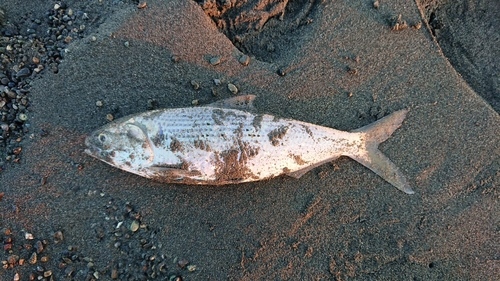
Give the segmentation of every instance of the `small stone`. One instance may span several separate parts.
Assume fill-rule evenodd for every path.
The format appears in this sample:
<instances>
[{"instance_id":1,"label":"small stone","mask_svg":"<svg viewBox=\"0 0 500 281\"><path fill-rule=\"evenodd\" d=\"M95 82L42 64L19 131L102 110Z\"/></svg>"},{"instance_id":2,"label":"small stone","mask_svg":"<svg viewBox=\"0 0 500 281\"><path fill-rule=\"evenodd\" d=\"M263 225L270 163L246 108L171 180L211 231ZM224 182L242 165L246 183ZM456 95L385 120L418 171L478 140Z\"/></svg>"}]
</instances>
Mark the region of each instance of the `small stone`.
<instances>
[{"instance_id":1,"label":"small stone","mask_svg":"<svg viewBox=\"0 0 500 281\"><path fill-rule=\"evenodd\" d=\"M236 95L238 93L238 89L234 84L228 83L227 88L228 86L229 91Z\"/></svg>"},{"instance_id":2,"label":"small stone","mask_svg":"<svg viewBox=\"0 0 500 281\"><path fill-rule=\"evenodd\" d=\"M72 37L68 36L66 38L65 36L64 42L67 44L71 43L72 39Z\"/></svg>"},{"instance_id":3,"label":"small stone","mask_svg":"<svg viewBox=\"0 0 500 281\"><path fill-rule=\"evenodd\" d=\"M13 278L14 281L19 281L20 280L20 276L19 273L16 272Z\"/></svg>"},{"instance_id":4,"label":"small stone","mask_svg":"<svg viewBox=\"0 0 500 281\"><path fill-rule=\"evenodd\" d=\"M115 268L113 268L111 272L111 278L114 279L118 279L118 270Z\"/></svg>"},{"instance_id":5,"label":"small stone","mask_svg":"<svg viewBox=\"0 0 500 281\"><path fill-rule=\"evenodd\" d=\"M114 120L114 116L111 114L107 114L106 116L106 120L110 122Z\"/></svg>"},{"instance_id":6,"label":"small stone","mask_svg":"<svg viewBox=\"0 0 500 281\"><path fill-rule=\"evenodd\" d=\"M146 2L142 2L140 3L139 3L137 7L139 8L137 9L143 9L147 7L147 3Z\"/></svg>"},{"instance_id":7,"label":"small stone","mask_svg":"<svg viewBox=\"0 0 500 281\"><path fill-rule=\"evenodd\" d=\"M54 6L54 10L56 10L60 9L61 5L56 3Z\"/></svg>"},{"instance_id":8,"label":"small stone","mask_svg":"<svg viewBox=\"0 0 500 281\"><path fill-rule=\"evenodd\" d=\"M405 29L408 28L407 22L402 19L402 15L400 14L394 22L393 26L390 28L394 31L400 31Z\"/></svg>"},{"instance_id":9,"label":"small stone","mask_svg":"<svg viewBox=\"0 0 500 281\"><path fill-rule=\"evenodd\" d=\"M10 99L14 99L18 97L17 96L16 92L12 91L7 91L7 95Z\"/></svg>"},{"instance_id":10,"label":"small stone","mask_svg":"<svg viewBox=\"0 0 500 281\"><path fill-rule=\"evenodd\" d=\"M12 266L16 264L18 261L19 260L19 256L15 255L12 255L8 256L7 260L8 264Z\"/></svg>"},{"instance_id":11,"label":"small stone","mask_svg":"<svg viewBox=\"0 0 500 281\"><path fill-rule=\"evenodd\" d=\"M140 223L136 220L135 220L131 223L130 228L130 229L132 232L136 232L139 229L140 225Z\"/></svg>"},{"instance_id":12,"label":"small stone","mask_svg":"<svg viewBox=\"0 0 500 281\"><path fill-rule=\"evenodd\" d=\"M102 107L103 106L103 102L99 100L97 101L96 102L96 106L98 107Z\"/></svg>"},{"instance_id":13,"label":"small stone","mask_svg":"<svg viewBox=\"0 0 500 281\"><path fill-rule=\"evenodd\" d=\"M199 83L197 81L193 80L190 81L192 82L190 82L193 88L193 89L198 90L200 87Z\"/></svg>"},{"instance_id":14,"label":"small stone","mask_svg":"<svg viewBox=\"0 0 500 281\"><path fill-rule=\"evenodd\" d=\"M130 44L127 40L125 43L124 41L124 46L127 47L131 46L130 45Z\"/></svg>"},{"instance_id":15,"label":"small stone","mask_svg":"<svg viewBox=\"0 0 500 281\"><path fill-rule=\"evenodd\" d=\"M221 84L221 80L219 79L215 79L213 80L215 85L218 86Z\"/></svg>"},{"instance_id":16,"label":"small stone","mask_svg":"<svg viewBox=\"0 0 500 281\"><path fill-rule=\"evenodd\" d=\"M52 271L50 270L48 270L44 272L43 275L45 278L50 277L52 275Z\"/></svg>"},{"instance_id":17,"label":"small stone","mask_svg":"<svg viewBox=\"0 0 500 281\"><path fill-rule=\"evenodd\" d=\"M70 266L66 268L64 272L66 275L68 277L72 276L74 272L75 268L71 266Z\"/></svg>"},{"instance_id":18,"label":"small stone","mask_svg":"<svg viewBox=\"0 0 500 281\"><path fill-rule=\"evenodd\" d=\"M0 80L1 84L6 85L11 81L6 77L5 77Z\"/></svg>"},{"instance_id":19,"label":"small stone","mask_svg":"<svg viewBox=\"0 0 500 281\"><path fill-rule=\"evenodd\" d=\"M36 57L33 57L32 60L32 62L38 65L40 63L40 59Z\"/></svg>"},{"instance_id":20,"label":"small stone","mask_svg":"<svg viewBox=\"0 0 500 281\"><path fill-rule=\"evenodd\" d=\"M33 240L34 238L33 234L26 232L25 235L25 239L28 240Z\"/></svg>"},{"instance_id":21,"label":"small stone","mask_svg":"<svg viewBox=\"0 0 500 281\"><path fill-rule=\"evenodd\" d=\"M23 122L27 120L28 120L28 115L24 114L26 113L23 113L19 114L19 120L23 121ZM27 237L26 239L28 239ZM33 239L32 237L31 239Z\"/></svg>"},{"instance_id":22,"label":"small stone","mask_svg":"<svg viewBox=\"0 0 500 281\"><path fill-rule=\"evenodd\" d=\"M46 263L44 262L48 262L49 259L48 256L44 256L40 258L40 261Z\"/></svg>"},{"instance_id":23,"label":"small stone","mask_svg":"<svg viewBox=\"0 0 500 281\"><path fill-rule=\"evenodd\" d=\"M186 267L189 263L189 261L185 259L180 259L182 260L178 261L177 265L182 269L186 268Z\"/></svg>"},{"instance_id":24,"label":"small stone","mask_svg":"<svg viewBox=\"0 0 500 281\"><path fill-rule=\"evenodd\" d=\"M63 241L63 233L60 231L56 231L54 234L55 243L59 243L59 242Z\"/></svg>"},{"instance_id":25,"label":"small stone","mask_svg":"<svg viewBox=\"0 0 500 281\"><path fill-rule=\"evenodd\" d=\"M220 57L214 57L210 59L210 64L214 66L220 64L221 60L220 61Z\"/></svg>"},{"instance_id":26,"label":"small stone","mask_svg":"<svg viewBox=\"0 0 500 281\"><path fill-rule=\"evenodd\" d=\"M243 65L246 66L250 63L250 59L249 56L245 55L242 55L239 59L238 61Z\"/></svg>"},{"instance_id":27,"label":"small stone","mask_svg":"<svg viewBox=\"0 0 500 281\"><path fill-rule=\"evenodd\" d=\"M196 99L192 101L192 105L198 105L199 101L199 100Z\"/></svg>"},{"instance_id":28,"label":"small stone","mask_svg":"<svg viewBox=\"0 0 500 281\"><path fill-rule=\"evenodd\" d=\"M31 74L29 68L25 68L27 67L23 68L17 72L16 76L17 78L21 78L29 76Z\"/></svg>"},{"instance_id":29,"label":"small stone","mask_svg":"<svg viewBox=\"0 0 500 281\"><path fill-rule=\"evenodd\" d=\"M196 265L189 265L188 264L187 269L189 272L194 272L196 269Z\"/></svg>"},{"instance_id":30,"label":"small stone","mask_svg":"<svg viewBox=\"0 0 500 281\"><path fill-rule=\"evenodd\" d=\"M38 67L33 70L37 73L41 72L44 68L44 66L40 64L41 65L36 66Z\"/></svg>"},{"instance_id":31,"label":"small stone","mask_svg":"<svg viewBox=\"0 0 500 281\"><path fill-rule=\"evenodd\" d=\"M92 42L94 42L98 39L94 36L92 36L91 39Z\"/></svg>"},{"instance_id":32,"label":"small stone","mask_svg":"<svg viewBox=\"0 0 500 281\"><path fill-rule=\"evenodd\" d=\"M36 249L36 253L38 254L42 252L44 248L42 243L41 241L37 241L35 244L34 248Z\"/></svg>"},{"instance_id":33,"label":"small stone","mask_svg":"<svg viewBox=\"0 0 500 281\"><path fill-rule=\"evenodd\" d=\"M373 6L375 9L379 8L380 3L379 2L378 0L377 0L373 2Z\"/></svg>"},{"instance_id":34,"label":"small stone","mask_svg":"<svg viewBox=\"0 0 500 281\"><path fill-rule=\"evenodd\" d=\"M178 56L172 55L171 57L171 61L175 63L176 63L180 60Z\"/></svg>"},{"instance_id":35,"label":"small stone","mask_svg":"<svg viewBox=\"0 0 500 281\"><path fill-rule=\"evenodd\" d=\"M33 252L28 261L30 264L35 264L37 261L37 256L36 252Z\"/></svg>"}]
</instances>

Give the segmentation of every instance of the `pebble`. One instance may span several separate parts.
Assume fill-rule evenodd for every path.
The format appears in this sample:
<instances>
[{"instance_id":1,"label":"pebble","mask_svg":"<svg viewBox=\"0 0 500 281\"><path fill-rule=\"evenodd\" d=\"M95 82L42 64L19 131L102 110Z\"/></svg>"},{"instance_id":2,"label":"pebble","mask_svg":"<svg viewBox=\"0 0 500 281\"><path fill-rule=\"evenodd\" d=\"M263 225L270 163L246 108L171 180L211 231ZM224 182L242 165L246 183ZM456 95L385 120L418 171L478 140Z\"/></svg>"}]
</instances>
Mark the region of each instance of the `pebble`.
<instances>
[{"instance_id":1,"label":"pebble","mask_svg":"<svg viewBox=\"0 0 500 281\"><path fill-rule=\"evenodd\" d=\"M139 229L140 223L136 220L135 220L131 223L130 228L130 229L132 232L136 232Z\"/></svg>"},{"instance_id":2,"label":"pebble","mask_svg":"<svg viewBox=\"0 0 500 281\"><path fill-rule=\"evenodd\" d=\"M37 256L36 252L33 252L28 261L30 264L35 264L37 261Z\"/></svg>"},{"instance_id":3,"label":"pebble","mask_svg":"<svg viewBox=\"0 0 500 281\"><path fill-rule=\"evenodd\" d=\"M243 65L246 66L250 63L250 57L246 55L242 55L239 59L238 61Z\"/></svg>"},{"instance_id":4,"label":"pebble","mask_svg":"<svg viewBox=\"0 0 500 281\"><path fill-rule=\"evenodd\" d=\"M190 82L193 88L193 89L198 90L200 87L199 83L197 81L193 80L190 81L192 82Z\"/></svg>"},{"instance_id":5,"label":"pebble","mask_svg":"<svg viewBox=\"0 0 500 281\"><path fill-rule=\"evenodd\" d=\"M15 281L19 281L20 279L20 277L19 273L16 272L14 275L13 280Z\"/></svg>"},{"instance_id":6,"label":"pebble","mask_svg":"<svg viewBox=\"0 0 500 281\"><path fill-rule=\"evenodd\" d=\"M220 64L221 60L220 57L216 56L218 57L214 57L210 59L210 64L214 66Z\"/></svg>"},{"instance_id":7,"label":"pebble","mask_svg":"<svg viewBox=\"0 0 500 281\"><path fill-rule=\"evenodd\" d=\"M118 270L115 268L113 268L111 272L111 278L114 279L118 279Z\"/></svg>"},{"instance_id":8,"label":"pebble","mask_svg":"<svg viewBox=\"0 0 500 281\"><path fill-rule=\"evenodd\" d=\"M19 114L19 120L23 121L23 122L27 120L28 120L28 115L27 115L23 113ZM32 237L31 239L33 239Z\"/></svg>"},{"instance_id":9,"label":"pebble","mask_svg":"<svg viewBox=\"0 0 500 281\"><path fill-rule=\"evenodd\" d=\"M186 268L186 267L189 263L189 261L185 259L182 259L178 261L177 265L182 269Z\"/></svg>"},{"instance_id":10,"label":"pebble","mask_svg":"<svg viewBox=\"0 0 500 281\"><path fill-rule=\"evenodd\" d=\"M102 107L103 106L103 102L99 100L97 101L96 102L96 106L98 107Z\"/></svg>"},{"instance_id":11,"label":"pebble","mask_svg":"<svg viewBox=\"0 0 500 281\"><path fill-rule=\"evenodd\" d=\"M131 46L130 45L130 44L127 40L125 43L124 41L124 46L127 47Z\"/></svg>"},{"instance_id":12,"label":"pebble","mask_svg":"<svg viewBox=\"0 0 500 281\"><path fill-rule=\"evenodd\" d=\"M29 76L31 74L29 68L25 68L27 67L23 68L16 74L17 79L18 78L23 78Z\"/></svg>"},{"instance_id":13,"label":"pebble","mask_svg":"<svg viewBox=\"0 0 500 281\"><path fill-rule=\"evenodd\" d=\"M54 237L55 243L59 243L59 242L63 241L64 237L62 232L61 231L57 231L54 233Z\"/></svg>"},{"instance_id":14,"label":"pebble","mask_svg":"<svg viewBox=\"0 0 500 281\"><path fill-rule=\"evenodd\" d=\"M228 83L227 88L228 86L228 90L232 93L236 95L238 93L238 89L234 84L230 83Z\"/></svg>"},{"instance_id":15,"label":"pebble","mask_svg":"<svg viewBox=\"0 0 500 281\"><path fill-rule=\"evenodd\" d=\"M111 114L107 114L106 116L106 120L110 122L114 120L114 116Z\"/></svg>"},{"instance_id":16,"label":"pebble","mask_svg":"<svg viewBox=\"0 0 500 281\"><path fill-rule=\"evenodd\" d=\"M33 234L26 232L25 235L25 239L28 240L33 240L34 238Z\"/></svg>"},{"instance_id":17,"label":"pebble","mask_svg":"<svg viewBox=\"0 0 500 281\"><path fill-rule=\"evenodd\" d=\"M213 80L215 85L218 86L221 84L221 80L219 79L215 79Z\"/></svg>"},{"instance_id":18,"label":"pebble","mask_svg":"<svg viewBox=\"0 0 500 281\"><path fill-rule=\"evenodd\" d=\"M36 249L36 253L38 254L42 252L44 249L44 247L41 241L39 239L35 244L34 248Z\"/></svg>"}]
</instances>

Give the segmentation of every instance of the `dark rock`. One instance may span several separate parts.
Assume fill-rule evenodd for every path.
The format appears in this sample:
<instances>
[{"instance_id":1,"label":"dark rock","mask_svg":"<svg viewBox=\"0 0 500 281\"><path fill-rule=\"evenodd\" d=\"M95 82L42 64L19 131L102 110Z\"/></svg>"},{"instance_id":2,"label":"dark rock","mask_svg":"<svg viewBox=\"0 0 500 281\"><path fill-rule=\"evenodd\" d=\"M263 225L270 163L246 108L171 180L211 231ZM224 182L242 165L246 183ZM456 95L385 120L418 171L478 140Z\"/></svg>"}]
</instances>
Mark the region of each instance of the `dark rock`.
<instances>
[{"instance_id":1,"label":"dark rock","mask_svg":"<svg viewBox=\"0 0 500 281\"><path fill-rule=\"evenodd\" d=\"M29 68L24 67L26 68L22 68L16 75L17 78L21 78L29 76L31 73L29 69Z\"/></svg>"}]
</instances>

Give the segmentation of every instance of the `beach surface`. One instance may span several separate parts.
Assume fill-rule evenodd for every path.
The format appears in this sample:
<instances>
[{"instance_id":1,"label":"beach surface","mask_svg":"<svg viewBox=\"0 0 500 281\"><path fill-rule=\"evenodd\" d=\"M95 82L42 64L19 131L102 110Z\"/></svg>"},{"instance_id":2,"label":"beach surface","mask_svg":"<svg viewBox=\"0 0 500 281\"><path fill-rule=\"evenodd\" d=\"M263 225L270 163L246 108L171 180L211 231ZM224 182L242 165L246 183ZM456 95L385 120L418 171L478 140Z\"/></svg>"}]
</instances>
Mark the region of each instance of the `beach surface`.
<instances>
[{"instance_id":1,"label":"beach surface","mask_svg":"<svg viewBox=\"0 0 500 281\"><path fill-rule=\"evenodd\" d=\"M22 280L46 275L44 280L176 280L496 280L500 274L500 47L500 13L495 0L464 1L460 5L449 1L256 1L198 2L186 0L148 0L145 7L135 1L100 1L86 4L89 19L86 35L68 44L56 73L47 68L29 84L29 130L22 139L22 151L18 162L7 161L0 175L0 235L2 242L0 280ZM405 174L416 194L404 194L355 161L344 157L314 169L299 179L285 177L224 187L162 184L117 169L84 154L86 136L113 119L152 109L203 105L234 96L227 83L237 86L238 95L255 94L256 111L347 131L357 129L401 109L410 109L402 126L379 147ZM20 6L18 1L2 1L7 19L13 21L26 14L43 16L56 2ZM67 9L82 3L66 0Z\"/></svg>"}]
</instances>

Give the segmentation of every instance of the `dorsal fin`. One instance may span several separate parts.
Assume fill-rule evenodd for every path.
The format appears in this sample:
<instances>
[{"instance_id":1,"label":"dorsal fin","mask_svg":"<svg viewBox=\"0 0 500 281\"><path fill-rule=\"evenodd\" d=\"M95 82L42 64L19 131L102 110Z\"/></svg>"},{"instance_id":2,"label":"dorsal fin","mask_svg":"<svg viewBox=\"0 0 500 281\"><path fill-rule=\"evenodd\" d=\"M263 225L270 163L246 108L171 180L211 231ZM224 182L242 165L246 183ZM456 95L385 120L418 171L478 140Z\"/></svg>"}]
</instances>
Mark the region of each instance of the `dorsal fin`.
<instances>
[{"instance_id":1,"label":"dorsal fin","mask_svg":"<svg viewBox=\"0 0 500 281\"><path fill-rule=\"evenodd\" d=\"M255 95L240 95L242 96L237 96L218 101L210 104L206 105L207 107L222 108L236 109L241 110L250 111L254 110L253 101L256 97Z\"/></svg>"}]
</instances>

